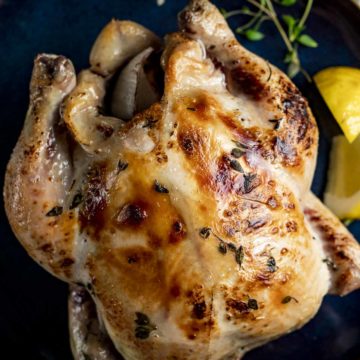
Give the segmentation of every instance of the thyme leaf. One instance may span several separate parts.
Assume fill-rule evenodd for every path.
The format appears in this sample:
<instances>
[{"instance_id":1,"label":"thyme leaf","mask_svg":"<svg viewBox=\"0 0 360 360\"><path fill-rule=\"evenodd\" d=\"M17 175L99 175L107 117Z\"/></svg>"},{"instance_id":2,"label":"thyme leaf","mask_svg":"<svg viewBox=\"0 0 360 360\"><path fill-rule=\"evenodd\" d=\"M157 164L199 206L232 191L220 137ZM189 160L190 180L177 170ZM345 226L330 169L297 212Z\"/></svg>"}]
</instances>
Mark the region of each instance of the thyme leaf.
<instances>
[{"instance_id":1,"label":"thyme leaf","mask_svg":"<svg viewBox=\"0 0 360 360\"><path fill-rule=\"evenodd\" d=\"M231 155L235 158L239 158L245 154L246 153L242 150L238 148L234 148L233 150L232 148Z\"/></svg>"},{"instance_id":2,"label":"thyme leaf","mask_svg":"<svg viewBox=\"0 0 360 360\"><path fill-rule=\"evenodd\" d=\"M267 263L268 271L271 272L275 272L277 269L275 258L271 256L270 258L269 256Z\"/></svg>"},{"instance_id":3,"label":"thyme leaf","mask_svg":"<svg viewBox=\"0 0 360 360\"><path fill-rule=\"evenodd\" d=\"M244 171L242 167L238 161L233 159L233 160L230 161L230 167L234 170L241 173L244 173Z\"/></svg>"},{"instance_id":4,"label":"thyme leaf","mask_svg":"<svg viewBox=\"0 0 360 360\"><path fill-rule=\"evenodd\" d=\"M288 64L288 73L289 77L293 77L302 72L309 82L311 82L311 78L302 66L298 52L298 45L314 48L319 44L309 35L303 33L305 26L313 5L313 0L307 0L303 13L300 19L294 17L288 14L283 15L280 20L274 3L284 7L290 7L296 4L298 0L246 0L253 8L245 7L239 10L227 11L222 8L222 13L226 19L230 17L240 15L247 16L251 19L244 24L236 28L236 32L244 36L251 41L261 41L266 36L260 30L262 23L269 20L272 21L283 41L285 45L287 52L284 62Z\"/></svg>"},{"instance_id":5,"label":"thyme leaf","mask_svg":"<svg viewBox=\"0 0 360 360\"><path fill-rule=\"evenodd\" d=\"M125 170L126 168L127 170L128 165L129 164L121 160L118 161L117 170L119 174L120 172Z\"/></svg>"},{"instance_id":6,"label":"thyme leaf","mask_svg":"<svg viewBox=\"0 0 360 360\"><path fill-rule=\"evenodd\" d=\"M61 206L57 206L53 207L50 211L49 210L46 214L47 217L53 217L61 215L63 211L63 207Z\"/></svg>"},{"instance_id":7,"label":"thyme leaf","mask_svg":"<svg viewBox=\"0 0 360 360\"><path fill-rule=\"evenodd\" d=\"M281 303L284 304L286 304L293 300L297 303L298 303L298 300L295 298L291 296L286 296L282 299Z\"/></svg>"},{"instance_id":8,"label":"thyme leaf","mask_svg":"<svg viewBox=\"0 0 360 360\"><path fill-rule=\"evenodd\" d=\"M83 195L81 193L77 193L74 197L71 204L69 208L71 210L75 209L83 200Z\"/></svg>"},{"instance_id":9,"label":"thyme leaf","mask_svg":"<svg viewBox=\"0 0 360 360\"><path fill-rule=\"evenodd\" d=\"M154 188L156 192L166 194L164 193L169 193L169 191L166 187L161 184L156 180L155 180L154 184Z\"/></svg>"},{"instance_id":10,"label":"thyme leaf","mask_svg":"<svg viewBox=\"0 0 360 360\"><path fill-rule=\"evenodd\" d=\"M219 252L225 255L227 252L227 247L224 241L220 241L218 247Z\"/></svg>"},{"instance_id":11,"label":"thyme leaf","mask_svg":"<svg viewBox=\"0 0 360 360\"><path fill-rule=\"evenodd\" d=\"M255 310L258 310L258 304L256 299L254 299L250 298L248 301L248 308Z\"/></svg>"},{"instance_id":12,"label":"thyme leaf","mask_svg":"<svg viewBox=\"0 0 360 360\"><path fill-rule=\"evenodd\" d=\"M206 239L210 236L211 232L211 228L207 227L204 227L200 229L199 234L202 238Z\"/></svg>"},{"instance_id":13,"label":"thyme leaf","mask_svg":"<svg viewBox=\"0 0 360 360\"><path fill-rule=\"evenodd\" d=\"M147 315L140 312L136 312L135 315L136 315L135 324L137 325L135 329L135 336L138 338L143 340L148 338L151 332L152 331L157 329L157 327L151 323L149 318Z\"/></svg>"},{"instance_id":14,"label":"thyme leaf","mask_svg":"<svg viewBox=\"0 0 360 360\"><path fill-rule=\"evenodd\" d=\"M243 261L244 257L244 253L243 246L240 246L235 252L235 259L236 261L239 265L241 268Z\"/></svg>"},{"instance_id":15,"label":"thyme leaf","mask_svg":"<svg viewBox=\"0 0 360 360\"><path fill-rule=\"evenodd\" d=\"M337 270L337 266L330 258L326 258L322 260L331 270L335 271Z\"/></svg>"}]
</instances>

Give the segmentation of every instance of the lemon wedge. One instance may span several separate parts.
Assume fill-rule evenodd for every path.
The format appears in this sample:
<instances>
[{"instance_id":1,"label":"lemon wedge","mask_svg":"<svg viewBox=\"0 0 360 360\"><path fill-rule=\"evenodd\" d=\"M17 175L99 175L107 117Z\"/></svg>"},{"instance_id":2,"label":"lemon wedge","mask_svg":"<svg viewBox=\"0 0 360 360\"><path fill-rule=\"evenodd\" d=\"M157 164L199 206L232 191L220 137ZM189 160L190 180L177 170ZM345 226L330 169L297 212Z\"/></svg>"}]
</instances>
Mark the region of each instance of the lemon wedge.
<instances>
[{"instance_id":1,"label":"lemon wedge","mask_svg":"<svg viewBox=\"0 0 360 360\"><path fill-rule=\"evenodd\" d=\"M360 133L360 69L348 67L330 67L319 72L314 76L314 80L321 94L330 110L340 126L349 142L353 142Z\"/></svg>"},{"instance_id":2,"label":"lemon wedge","mask_svg":"<svg viewBox=\"0 0 360 360\"><path fill-rule=\"evenodd\" d=\"M341 219L360 219L360 136L351 145L342 134L333 138L332 148L330 158L330 165L328 175L328 182L324 197L325 204Z\"/></svg>"}]
</instances>

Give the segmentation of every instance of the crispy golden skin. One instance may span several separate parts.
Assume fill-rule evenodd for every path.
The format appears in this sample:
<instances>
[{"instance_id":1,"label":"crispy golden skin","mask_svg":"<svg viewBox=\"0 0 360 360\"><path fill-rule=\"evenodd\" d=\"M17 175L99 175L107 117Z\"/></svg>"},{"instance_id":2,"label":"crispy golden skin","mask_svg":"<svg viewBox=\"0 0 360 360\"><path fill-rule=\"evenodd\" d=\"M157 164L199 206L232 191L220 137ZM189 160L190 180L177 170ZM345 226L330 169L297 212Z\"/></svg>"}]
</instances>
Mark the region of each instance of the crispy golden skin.
<instances>
[{"instance_id":1,"label":"crispy golden skin","mask_svg":"<svg viewBox=\"0 0 360 360\"><path fill-rule=\"evenodd\" d=\"M206 0L195 0L179 15L182 33L173 33L166 38L162 61L165 77L165 90L162 99L127 122L100 114L107 79L100 75L116 72L114 59L102 56L101 52L114 54L118 44L100 34L90 58L102 57L101 63L82 73L75 88L75 75L70 61L60 56L41 55L36 59L30 90L30 107L23 131L8 166L5 185L6 210L14 232L32 257L49 271L66 281L83 284L91 294L100 319L117 350L127 359L237 359L249 350L300 327L316 314L324 295L329 291L343 295L359 287L360 249L354 238L310 192L317 151L317 126L306 101L288 78L276 68L243 48L236 40L217 9Z\"/></svg>"}]
</instances>

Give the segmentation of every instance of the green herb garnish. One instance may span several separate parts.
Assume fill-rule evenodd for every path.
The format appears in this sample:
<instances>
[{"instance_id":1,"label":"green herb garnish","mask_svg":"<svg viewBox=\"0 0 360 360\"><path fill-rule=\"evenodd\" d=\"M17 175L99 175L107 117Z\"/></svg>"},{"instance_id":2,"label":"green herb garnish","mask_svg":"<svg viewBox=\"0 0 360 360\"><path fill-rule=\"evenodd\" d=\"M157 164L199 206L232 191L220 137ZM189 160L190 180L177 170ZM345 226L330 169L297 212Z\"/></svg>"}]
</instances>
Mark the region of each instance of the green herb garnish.
<instances>
[{"instance_id":1,"label":"green herb garnish","mask_svg":"<svg viewBox=\"0 0 360 360\"><path fill-rule=\"evenodd\" d=\"M211 232L211 228L207 227L204 227L200 229L199 234L202 238L206 239L210 236Z\"/></svg>"},{"instance_id":2,"label":"green herb garnish","mask_svg":"<svg viewBox=\"0 0 360 360\"><path fill-rule=\"evenodd\" d=\"M63 211L63 207L59 206L55 206L55 207L51 209L51 210L46 213L47 218L48 217L52 217L61 215Z\"/></svg>"},{"instance_id":3,"label":"green herb garnish","mask_svg":"<svg viewBox=\"0 0 360 360\"><path fill-rule=\"evenodd\" d=\"M224 241L220 241L218 247L219 252L222 254L226 254L227 252L227 247Z\"/></svg>"},{"instance_id":4,"label":"green herb garnish","mask_svg":"<svg viewBox=\"0 0 360 360\"><path fill-rule=\"evenodd\" d=\"M242 167L238 161L236 160L231 160L230 163L230 167L234 170L241 173L244 173L244 171Z\"/></svg>"},{"instance_id":5,"label":"green herb garnish","mask_svg":"<svg viewBox=\"0 0 360 360\"><path fill-rule=\"evenodd\" d=\"M282 299L281 303L284 304L286 304L293 300L297 303L298 303L298 300L295 298L291 296L286 296Z\"/></svg>"},{"instance_id":6,"label":"green herb garnish","mask_svg":"<svg viewBox=\"0 0 360 360\"><path fill-rule=\"evenodd\" d=\"M128 166L128 163L125 162L121 160L119 160L117 167L118 173L120 173L120 172L125 170Z\"/></svg>"},{"instance_id":7,"label":"green herb garnish","mask_svg":"<svg viewBox=\"0 0 360 360\"><path fill-rule=\"evenodd\" d=\"M242 150L238 148L234 148L233 150L232 148L231 155L235 158L239 158L244 155L245 152Z\"/></svg>"},{"instance_id":8,"label":"green herb garnish","mask_svg":"<svg viewBox=\"0 0 360 360\"><path fill-rule=\"evenodd\" d=\"M258 304L256 299L251 299L251 297L248 301L248 308L255 310L258 310Z\"/></svg>"},{"instance_id":9,"label":"green herb garnish","mask_svg":"<svg viewBox=\"0 0 360 360\"><path fill-rule=\"evenodd\" d=\"M269 271L271 272L275 272L277 269L275 258L271 256L271 257L268 258L267 265Z\"/></svg>"},{"instance_id":10,"label":"green herb garnish","mask_svg":"<svg viewBox=\"0 0 360 360\"><path fill-rule=\"evenodd\" d=\"M74 197L71 204L69 208L71 209L69 210L72 210L76 208L83 200L83 197L81 193L77 193Z\"/></svg>"},{"instance_id":11,"label":"green herb garnish","mask_svg":"<svg viewBox=\"0 0 360 360\"><path fill-rule=\"evenodd\" d=\"M221 10L225 18L237 15L244 15L250 17L249 21L236 29L236 32L244 36L251 41L257 41L262 40L266 35L260 31L262 23L266 21L272 21L279 33L286 47L287 51L284 61L288 66L287 72L289 77L293 78L300 72L304 74L308 81L312 81L309 75L304 69L301 64L298 52L299 45L314 48L319 44L309 35L304 33L305 28L305 24L311 11L313 4L313 0L307 0L305 8L301 18L296 18L291 15L283 15L280 19L273 3L283 6L288 7L295 5L298 0L245 0L256 9L245 6L238 10L231 11Z\"/></svg>"},{"instance_id":12,"label":"green herb garnish","mask_svg":"<svg viewBox=\"0 0 360 360\"><path fill-rule=\"evenodd\" d=\"M151 331L155 330L158 328L150 322L150 320L147 315L144 314L140 312L135 312L136 317L135 322L136 323L135 334L136 337L143 340L149 337Z\"/></svg>"},{"instance_id":13,"label":"green herb garnish","mask_svg":"<svg viewBox=\"0 0 360 360\"><path fill-rule=\"evenodd\" d=\"M256 179L257 175L255 174L244 174L244 191L246 194L252 191L254 187L252 185L252 181Z\"/></svg>"},{"instance_id":14,"label":"green herb garnish","mask_svg":"<svg viewBox=\"0 0 360 360\"><path fill-rule=\"evenodd\" d=\"M336 271L337 269L337 267L335 263L329 258L326 258L322 260L331 270Z\"/></svg>"},{"instance_id":15,"label":"green herb garnish","mask_svg":"<svg viewBox=\"0 0 360 360\"><path fill-rule=\"evenodd\" d=\"M166 187L161 184L156 180L155 180L154 184L154 188L156 192L166 194L164 193L169 193L169 191Z\"/></svg>"},{"instance_id":16,"label":"green herb garnish","mask_svg":"<svg viewBox=\"0 0 360 360\"><path fill-rule=\"evenodd\" d=\"M244 253L243 246L240 246L235 252L235 258L236 262L239 264L240 268L243 262L244 257Z\"/></svg>"},{"instance_id":17,"label":"green herb garnish","mask_svg":"<svg viewBox=\"0 0 360 360\"><path fill-rule=\"evenodd\" d=\"M269 122L274 124L274 130L278 130L280 126L280 123L282 119L270 119Z\"/></svg>"}]
</instances>

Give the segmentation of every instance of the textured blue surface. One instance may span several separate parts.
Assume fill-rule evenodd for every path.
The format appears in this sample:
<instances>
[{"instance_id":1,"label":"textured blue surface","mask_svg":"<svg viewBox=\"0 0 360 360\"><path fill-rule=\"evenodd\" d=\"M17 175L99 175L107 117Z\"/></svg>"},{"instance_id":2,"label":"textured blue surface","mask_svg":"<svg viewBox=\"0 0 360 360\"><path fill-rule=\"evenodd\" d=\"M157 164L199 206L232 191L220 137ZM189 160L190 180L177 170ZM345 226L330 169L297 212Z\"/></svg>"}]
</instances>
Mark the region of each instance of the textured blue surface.
<instances>
[{"instance_id":1,"label":"textured blue surface","mask_svg":"<svg viewBox=\"0 0 360 360\"><path fill-rule=\"evenodd\" d=\"M86 1L64 0L6 0L0 2L0 174L4 173L6 163L21 129L28 102L28 87L33 59L38 52L50 52L62 54L71 58L78 70L87 66L90 47L100 29L112 18L131 19L139 22L161 35L176 30L176 13L185 5L186 1L168 0L164 7L158 8L153 0L112 0L90 0ZM67 286L49 275L27 256L11 232L1 204L0 213L1 250L0 255L0 357L6 359L71 359L67 335L67 319L66 308ZM342 299L327 295L317 316L302 329L258 349L246 356L246 360L292 359L325 360L360 359L360 292L358 291ZM311 74L322 68L332 65L345 65L360 66L359 60L350 50L343 36L334 25L315 13L309 20L308 30L320 43L319 48L314 50L303 49L301 53L304 65ZM298 79L298 84L308 97L322 127L318 165L313 187L314 191L320 196L325 183L329 149L328 127L330 119L326 110L316 97L313 87ZM267 58L275 64L282 66L283 47L270 23L267 28L271 35L267 40L259 43L245 43L250 49ZM221 2L221 6L231 9L244 2L240 0L226 0ZM350 225L350 229L360 240L360 223Z\"/></svg>"}]
</instances>

